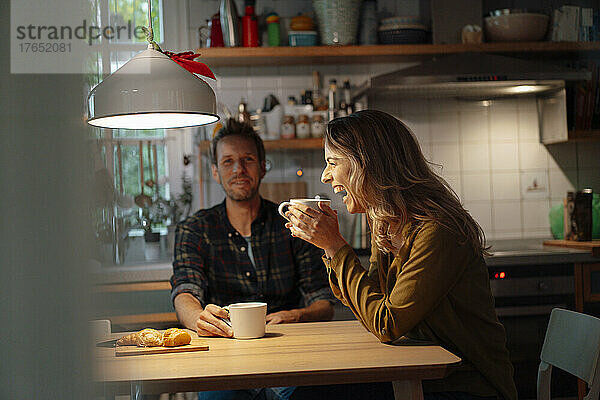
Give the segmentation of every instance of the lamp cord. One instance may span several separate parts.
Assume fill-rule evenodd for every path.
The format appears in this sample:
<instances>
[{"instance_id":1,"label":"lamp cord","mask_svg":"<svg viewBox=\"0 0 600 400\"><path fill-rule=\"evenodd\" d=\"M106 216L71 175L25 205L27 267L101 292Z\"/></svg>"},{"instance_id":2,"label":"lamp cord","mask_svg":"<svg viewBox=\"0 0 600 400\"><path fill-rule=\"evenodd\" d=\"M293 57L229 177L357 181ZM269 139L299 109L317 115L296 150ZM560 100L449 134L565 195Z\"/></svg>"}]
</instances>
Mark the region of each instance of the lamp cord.
<instances>
[{"instance_id":1,"label":"lamp cord","mask_svg":"<svg viewBox=\"0 0 600 400\"><path fill-rule=\"evenodd\" d=\"M154 38L152 26L151 2L153 0L148 0L148 28L144 27L142 27L142 31L143 31L149 44L148 47L150 49L154 49L154 50L162 52L162 50L158 44L154 41Z\"/></svg>"}]
</instances>

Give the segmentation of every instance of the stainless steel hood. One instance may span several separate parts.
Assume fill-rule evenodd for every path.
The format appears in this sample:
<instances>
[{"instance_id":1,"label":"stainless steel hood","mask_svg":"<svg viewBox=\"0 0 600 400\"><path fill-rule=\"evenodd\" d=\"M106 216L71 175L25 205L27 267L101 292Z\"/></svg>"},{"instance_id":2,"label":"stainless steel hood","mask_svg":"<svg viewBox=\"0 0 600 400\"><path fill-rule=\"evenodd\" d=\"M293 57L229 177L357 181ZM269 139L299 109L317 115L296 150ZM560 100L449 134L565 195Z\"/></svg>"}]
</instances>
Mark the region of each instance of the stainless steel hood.
<instances>
[{"instance_id":1,"label":"stainless steel hood","mask_svg":"<svg viewBox=\"0 0 600 400\"><path fill-rule=\"evenodd\" d=\"M590 79L590 73L575 71L546 62L536 61L527 61L509 57L477 53L468 53L455 55L441 56L416 66L371 78L366 89L369 94L399 94L426 98L449 97L480 99L485 99L532 94L542 94L555 92L564 88L565 80Z\"/></svg>"}]
</instances>

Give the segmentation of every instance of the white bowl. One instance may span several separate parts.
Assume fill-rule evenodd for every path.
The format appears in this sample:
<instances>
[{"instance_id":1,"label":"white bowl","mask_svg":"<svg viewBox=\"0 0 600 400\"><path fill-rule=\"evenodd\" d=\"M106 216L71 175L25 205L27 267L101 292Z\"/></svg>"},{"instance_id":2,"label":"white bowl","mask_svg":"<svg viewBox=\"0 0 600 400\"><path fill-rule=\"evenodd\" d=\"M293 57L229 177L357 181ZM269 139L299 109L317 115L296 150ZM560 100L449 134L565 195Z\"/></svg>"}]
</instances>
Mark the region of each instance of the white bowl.
<instances>
[{"instance_id":1,"label":"white bowl","mask_svg":"<svg viewBox=\"0 0 600 400\"><path fill-rule=\"evenodd\" d=\"M494 16L489 16L484 19L485 37L487 41L501 42L512 41L539 41L544 39L548 28L549 17L543 14L527 13L514 13Z\"/></svg>"}]
</instances>

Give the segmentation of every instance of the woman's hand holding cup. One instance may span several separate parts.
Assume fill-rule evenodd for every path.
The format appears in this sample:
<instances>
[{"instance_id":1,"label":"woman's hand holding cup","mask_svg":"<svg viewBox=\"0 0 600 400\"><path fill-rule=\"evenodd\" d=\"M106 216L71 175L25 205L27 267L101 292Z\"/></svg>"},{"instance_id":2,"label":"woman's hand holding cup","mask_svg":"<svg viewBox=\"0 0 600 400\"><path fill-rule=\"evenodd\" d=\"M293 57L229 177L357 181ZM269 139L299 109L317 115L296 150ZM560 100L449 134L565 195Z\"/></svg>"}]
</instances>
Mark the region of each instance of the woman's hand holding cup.
<instances>
[{"instance_id":1,"label":"woman's hand holding cup","mask_svg":"<svg viewBox=\"0 0 600 400\"><path fill-rule=\"evenodd\" d=\"M313 208L302 202L296 202L292 199L284 216L290 221L285 225L291 232L293 236L298 237L320 248L324 249L327 257L332 257L342 247L347 243L340 234L336 211L331 208L329 200L323 201L316 199L310 199L318 204L318 209Z\"/></svg>"}]
</instances>

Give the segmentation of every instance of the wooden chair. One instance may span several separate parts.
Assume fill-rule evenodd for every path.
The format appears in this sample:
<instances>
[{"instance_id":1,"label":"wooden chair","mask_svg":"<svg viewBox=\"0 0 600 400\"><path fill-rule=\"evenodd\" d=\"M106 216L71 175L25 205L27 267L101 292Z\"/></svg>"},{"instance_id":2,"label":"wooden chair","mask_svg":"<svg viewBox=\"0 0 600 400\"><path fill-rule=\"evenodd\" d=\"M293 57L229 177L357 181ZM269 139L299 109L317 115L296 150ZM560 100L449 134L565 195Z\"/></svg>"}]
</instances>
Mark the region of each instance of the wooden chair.
<instances>
[{"instance_id":1,"label":"wooden chair","mask_svg":"<svg viewBox=\"0 0 600 400\"><path fill-rule=\"evenodd\" d=\"M599 399L600 385L600 319L589 315L567 310L555 308L552 311L541 353L541 360L538 371L537 388L537 400L551 400L550 386L552 367L557 367L579 378L587 383L589 390L583 400L595 400Z\"/></svg>"}]
</instances>

